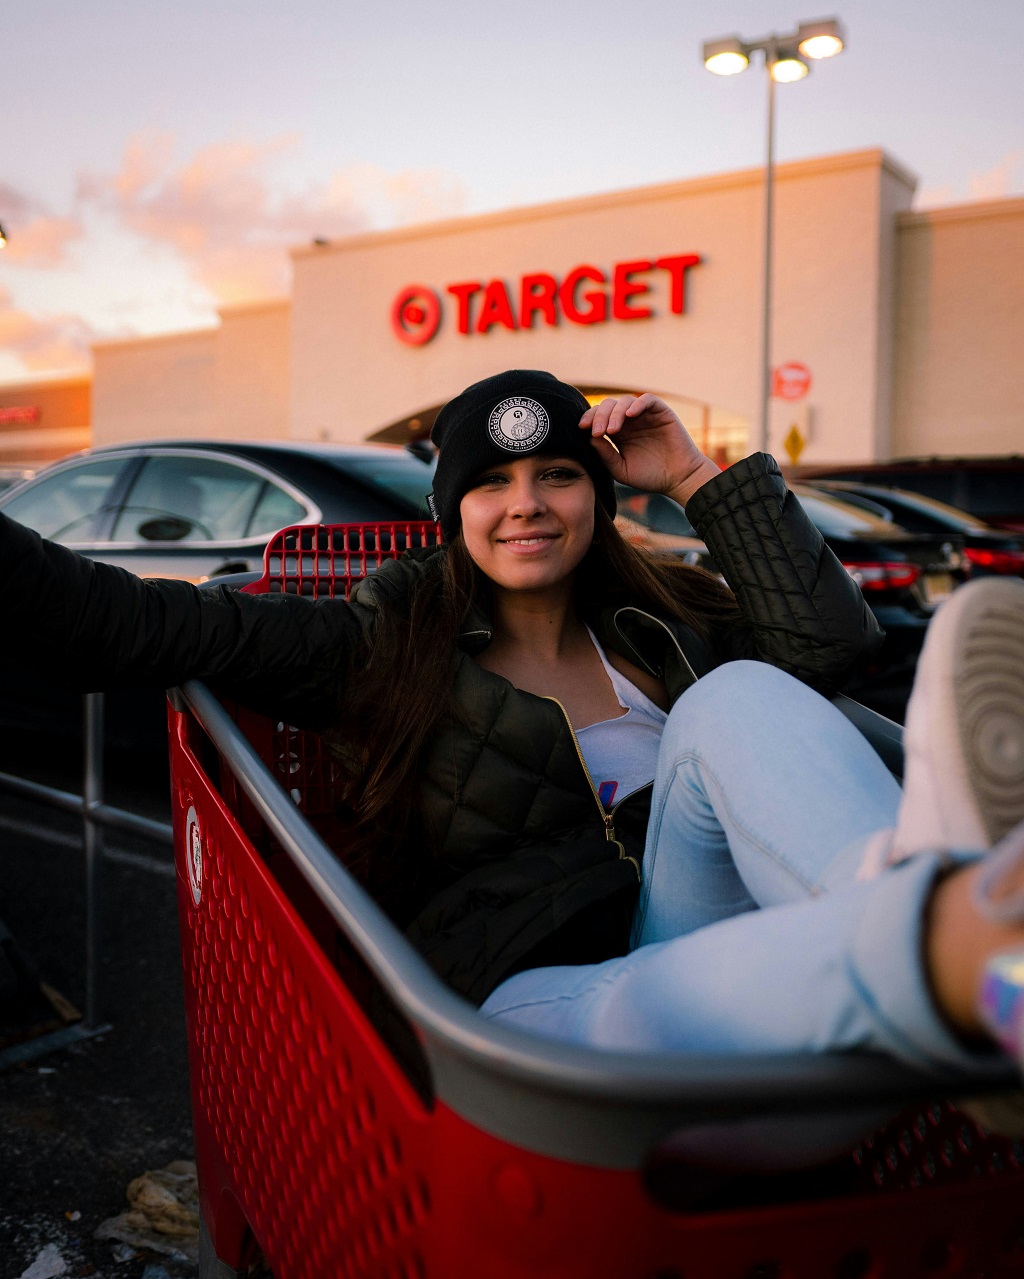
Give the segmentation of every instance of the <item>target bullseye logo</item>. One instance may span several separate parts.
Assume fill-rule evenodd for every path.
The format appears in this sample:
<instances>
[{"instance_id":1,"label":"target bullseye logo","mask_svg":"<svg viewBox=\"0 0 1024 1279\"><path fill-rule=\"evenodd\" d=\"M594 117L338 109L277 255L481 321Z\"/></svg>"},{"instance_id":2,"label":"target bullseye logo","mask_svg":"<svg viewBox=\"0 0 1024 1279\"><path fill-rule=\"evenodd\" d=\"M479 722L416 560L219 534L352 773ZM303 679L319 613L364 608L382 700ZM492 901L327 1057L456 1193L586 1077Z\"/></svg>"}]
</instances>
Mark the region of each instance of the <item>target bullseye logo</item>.
<instances>
[{"instance_id":1,"label":"target bullseye logo","mask_svg":"<svg viewBox=\"0 0 1024 1279\"><path fill-rule=\"evenodd\" d=\"M185 853L189 883L194 904L198 906L201 900L203 883L203 854L202 839L198 817L194 806L190 806L186 818Z\"/></svg>"},{"instance_id":2,"label":"target bullseye logo","mask_svg":"<svg viewBox=\"0 0 1024 1279\"><path fill-rule=\"evenodd\" d=\"M416 346L425 344L437 333L441 317L441 306L439 297L430 287L419 285L410 285L402 290L395 299L392 307L391 320L394 333L403 343Z\"/></svg>"}]
</instances>

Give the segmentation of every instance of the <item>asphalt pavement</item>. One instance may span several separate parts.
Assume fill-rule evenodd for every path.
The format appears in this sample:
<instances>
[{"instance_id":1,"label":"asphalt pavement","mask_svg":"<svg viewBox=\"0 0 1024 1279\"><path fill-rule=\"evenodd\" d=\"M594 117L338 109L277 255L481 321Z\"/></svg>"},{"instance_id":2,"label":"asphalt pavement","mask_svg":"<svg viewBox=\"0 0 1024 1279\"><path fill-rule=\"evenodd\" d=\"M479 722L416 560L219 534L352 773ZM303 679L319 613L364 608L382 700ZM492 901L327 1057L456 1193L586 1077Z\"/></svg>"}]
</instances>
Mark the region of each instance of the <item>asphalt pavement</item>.
<instances>
[{"instance_id":1,"label":"asphalt pavement","mask_svg":"<svg viewBox=\"0 0 1024 1279\"><path fill-rule=\"evenodd\" d=\"M160 1255L92 1238L98 1224L126 1209L125 1188L138 1174L193 1156L173 865L168 851L144 840L108 834L103 887L105 914L99 988L101 1018L112 1026L107 1034L0 1072L0 1279L45 1279L62 1274L114 1279L156 1279L194 1274L194 1270ZM84 1006L84 875L80 828L76 818L0 790L0 918L35 962L45 981L79 1009ZM158 757L112 757L107 764L109 801L160 820L169 821L166 772ZM80 792L76 752L5 738L0 745L0 770Z\"/></svg>"}]
</instances>

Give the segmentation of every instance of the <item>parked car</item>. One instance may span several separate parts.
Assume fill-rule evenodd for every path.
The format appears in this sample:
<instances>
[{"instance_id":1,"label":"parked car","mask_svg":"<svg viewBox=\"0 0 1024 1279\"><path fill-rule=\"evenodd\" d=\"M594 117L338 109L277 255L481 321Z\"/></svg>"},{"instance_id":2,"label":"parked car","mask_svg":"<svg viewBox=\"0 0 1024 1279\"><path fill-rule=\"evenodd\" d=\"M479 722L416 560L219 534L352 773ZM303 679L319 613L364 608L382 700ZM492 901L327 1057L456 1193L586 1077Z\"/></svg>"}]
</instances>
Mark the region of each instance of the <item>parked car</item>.
<instances>
[{"instance_id":1,"label":"parked car","mask_svg":"<svg viewBox=\"0 0 1024 1279\"><path fill-rule=\"evenodd\" d=\"M0 493L31 477L34 472L29 468L9 466L0 466Z\"/></svg>"},{"instance_id":2,"label":"parked car","mask_svg":"<svg viewBox=\"0 0 1024 1279\"><path fill-rule=\"evenodd\" d=\"M221 574L259 570L268 536L284 525L313 522L336 523L429 517L425 499L432 486L433 464L397 446L305 444L301 442L169 441L96 448L56 464L0 496L0 509L46 536L91 557L120 565L142 576L187 578L199 582Z\"/></svg>"},{"instance_id":3,"label":"parked car","mask_svg":"<svg viewBox=\"0 0 1024 1279\"><path fill-rule=\"evenodd\" d=\"M195 582L259 570L269 535L287 524L315 522L333 523L429 518L425 498L432 486L434 463L395 446L340 446L295 442L152 441L90 450L49 467L0 496L0 511L89 557L125 567L141 576L186 578ZM31 729L66 738L79 736L81 715L79 699L57 687L8 669L0 671L0 731ZM107 697L108 738L116 747L165 751L163 694L120 690Z\"/></svg>"},{"instance_id":4,"label":"parked car","mask_svg":"<svg viewBox=\"0 0 1024 1279\"><path fill-rule=\"evenodd\" d=\"M650 493L617 483L615 487L617 503L616 525L624 538L629 542L655 552L681 557L687 564L708 568L717 572L706 545L697 535L690 524L682 507L664 495Z\"/></svg>"},{"instance_id":5,"label":"parked car","mask_svg":"<svg viewBox=\"0 0 1024 1279\"><path fill-rule=\"evenodd\" d=\"M897 459L878 463L803 468L799 474L802 480L835 479L905 489L925 495L964 511L990 524L1013 531L1024 532L1024 455L949 458L943 457Z\"/></svg>"},{"instance_id":6,"label":"parked car","mask_svg":"<svg viewBox=\"0 0 1024 1279\"><path fill-rule=\"evenodd\" d=\"M963 539L964 555L973 576L998 575L1024 575L1024 537L989 525L968 513L918 493L851 481L813 481L812 486L856 505L866 504L871 510L895 521L911 532L953 534Z\"/></svg>"},{"instance_id":7,"label":"parked car","mask_svg":"<svg viewBox=\"0 0 1024 1279\"><path fill-rule=\"evenodd\" d=\"M886 632L885 646L870 666L854 676L847 691L869 705L895 718L901 718L926 629L936 605L967 577L960 535L911 533L888 517L880 505L873 510L851 504L836 495L800 484L793 489L826 542L860 586L867 601ZM638 524L640 536L632 538L651 549L664 549L664 539L675 538L682 545L698 536L680 506L667 498L619 488L620 510ZM705 547L695 561L715 572L717 568ZM631 503L630 492L644 500Z\"/></svg>"}]
</instances>

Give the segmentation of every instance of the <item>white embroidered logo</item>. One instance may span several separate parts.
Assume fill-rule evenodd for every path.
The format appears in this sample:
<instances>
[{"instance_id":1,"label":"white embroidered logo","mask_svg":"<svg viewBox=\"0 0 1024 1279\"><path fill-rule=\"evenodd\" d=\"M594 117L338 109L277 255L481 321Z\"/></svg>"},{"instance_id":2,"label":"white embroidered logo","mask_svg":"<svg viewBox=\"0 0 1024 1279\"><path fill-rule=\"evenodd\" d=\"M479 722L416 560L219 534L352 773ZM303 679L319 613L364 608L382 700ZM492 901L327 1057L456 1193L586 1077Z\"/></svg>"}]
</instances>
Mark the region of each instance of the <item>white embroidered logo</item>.
<instances>
[{"instance_id":1,"label":"white embroidered logo","mask_svg":"<svg viewBox=\"0 0 1024 1279\"><path fill-rule=\"evenodd\" d=\"M547 412L541 404L532 398L522 397L511 397L500 402L492 411L488 421L489 434L497 446L511 453L525 453L539 446L547 436L550 429L550 420Z\"/></svg>"}]
</instances>

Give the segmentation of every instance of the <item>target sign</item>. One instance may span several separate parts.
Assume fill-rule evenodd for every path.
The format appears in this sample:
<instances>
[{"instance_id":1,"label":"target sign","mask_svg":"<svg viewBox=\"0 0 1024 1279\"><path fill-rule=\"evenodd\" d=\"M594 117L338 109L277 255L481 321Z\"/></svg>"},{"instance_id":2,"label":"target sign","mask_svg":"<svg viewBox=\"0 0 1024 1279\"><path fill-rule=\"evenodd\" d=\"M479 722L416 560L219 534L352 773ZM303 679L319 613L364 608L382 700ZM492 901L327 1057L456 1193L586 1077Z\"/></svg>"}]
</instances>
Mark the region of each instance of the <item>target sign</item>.
<instances>
[{"instance_id":1,"label":"target sign","mask_svg":"<svg viewBox=\"0 0 1024 1279\"><path fill-rule=\"evenodd\" d=\"M391 322L396 337L405 344L417 346L427 343L437 332L441 317L440 301L436 293L427 286L411 285L401 291L395 299L392 307Z\"/></svg>"}]
</instances>

